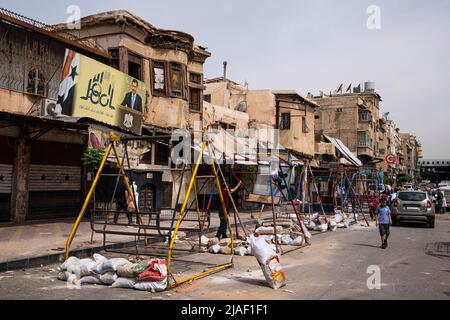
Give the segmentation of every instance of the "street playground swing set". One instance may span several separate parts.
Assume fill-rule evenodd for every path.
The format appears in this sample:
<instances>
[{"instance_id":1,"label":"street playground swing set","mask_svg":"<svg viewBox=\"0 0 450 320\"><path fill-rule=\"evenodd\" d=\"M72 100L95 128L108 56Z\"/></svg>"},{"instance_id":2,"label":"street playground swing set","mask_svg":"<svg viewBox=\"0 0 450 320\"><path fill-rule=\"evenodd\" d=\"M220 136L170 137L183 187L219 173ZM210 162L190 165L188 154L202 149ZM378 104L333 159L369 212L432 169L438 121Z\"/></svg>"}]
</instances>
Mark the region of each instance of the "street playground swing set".
<instances>
[{"instance_id":1,"label":"street playground swing set","mask_svg":"<svg viewBox=\"0 0 450 320\"><path fill-rule=\"evenodd\" d=\"M110 141L76 220L66 242L65 259L69 257L71 245L81 221L89 210L92 234L97 233L103 235L103 250L111 252L141 254L166 258L169 281L169 287L175 287L184 283L233 267L234 249L235 239L244 239L251 233L241 220L233 197L228 197L232 206L235 227L234 234L230 221L230 215L225 204L222 191L223 185L230 194L230 189L220 164L225 159L216 157L208 139L204 139L194 166L190 170L183 161L175 207L171 208L152 208L140 207L135 195L134 172L129 160L128 145L129 141L151 141L157 143L171 139L170 135L149 136L141 137L118 136L110 133ZM269 173L268 178L270 197L249 197L246 201L261 205L260 215L267 204L271 207L276 249L278 253L283 254L291 251L282 251L277 234L277 219L287 218L296 220L305 239L309 245L303 220L310 215L319 204L321 214L326 221L333 212L325 211L317 181L327 181L332 183L333 204L335 209L348 210L348 203L351 202L353 213L357 207L368 224L362 208L361 201L368 198L366 190L360 195L356 191L371 185L378 187L380 185L376 178L369 181L367 170L345 168L336 170L330 170L328 176L315 176L308 160L304 162L293 191L290 182L298 166L291 161L288 153L288 160L278 157L277 161L272 160L268 162ZM217 193L224 213L231 242L231 254L229 260L219 265L197 260L190 261L183 260L187 253L202 252L202 235L208 231L211 219L210 210L213 197ZM95 203L95 189L101 177L111 175L103 173L107 161L112 152L118 167L114 191L110 203L105 207L97 207ZM132 200L135 209L136 223L122 223L113 221L112 216L125 213L116 210L112 210L116 192L121 181ZM107 245L107 239L115 236L127 236L134 237L134 248L132 252L121 248ZM179 269L184 272L194 264L207 265L203 270L179 279L176 275L182 272L172 272L172 265L175 261L179 262ZM204 156L208 158L212 174L208 176L197 175ZM194 243L188 239L182 243L178 239L179 232L185 232L188 237L198 236L198 243ZM207 203L204 197L201 209L198 196L207 186L211 188ZM182 195L183 182L188 171L190 178L181 206L179 202ZM116 146L123 144L123 152L121 160ZM314 203L313 187L318 201ZM201 187L197 191L197 181L201 181ZM288 168L288 175L283 171L283 167ZM240 235L239 226L243 231L244 235ZM371 177L379 177L373 173Z\"/></svg>"}]
</instances>

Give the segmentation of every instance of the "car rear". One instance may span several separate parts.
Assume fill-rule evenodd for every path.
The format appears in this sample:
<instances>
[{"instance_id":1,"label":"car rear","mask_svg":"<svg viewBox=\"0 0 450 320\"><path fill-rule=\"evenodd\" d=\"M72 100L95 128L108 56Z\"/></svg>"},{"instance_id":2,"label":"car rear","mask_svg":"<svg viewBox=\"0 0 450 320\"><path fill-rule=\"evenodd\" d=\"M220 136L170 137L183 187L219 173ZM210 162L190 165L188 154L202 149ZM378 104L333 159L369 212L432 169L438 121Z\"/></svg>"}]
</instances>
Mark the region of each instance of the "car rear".
<instances>
[{"instance_id":1,"label":"car rear","mask_svg":"<svg viewBox=\"0 0 450 320\"><path fill-rule=\"evenodd\" d=\"M394 225L398 222L403 221L418 221L425 222L429 223L430 227L434 229L435 219L435 212L433 204L431 200L426 192L418 191L405 190L398 193L396 198L392 206L392 221Z\"/></svg>"}]
</instances>

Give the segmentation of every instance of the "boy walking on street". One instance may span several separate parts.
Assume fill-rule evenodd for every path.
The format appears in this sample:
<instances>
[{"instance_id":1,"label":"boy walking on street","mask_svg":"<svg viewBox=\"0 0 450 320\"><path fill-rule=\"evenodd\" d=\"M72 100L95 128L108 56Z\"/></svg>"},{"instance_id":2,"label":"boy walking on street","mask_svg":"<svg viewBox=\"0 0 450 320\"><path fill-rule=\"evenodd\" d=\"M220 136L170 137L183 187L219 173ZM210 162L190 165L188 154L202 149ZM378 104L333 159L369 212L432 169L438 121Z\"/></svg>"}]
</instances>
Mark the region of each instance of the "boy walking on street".
<instances>
[{"instance_id":1,"label":"boy walking on street","mask_svg":"<svg viewBox=\"0 0 450 320\"><path fill-rule=\"evenodd\" d=\"M382 243L381 248L386 249L388 246L387 240L388 240L390 233L390 226L392 223L390 208L387 205L387 201L383 198L381 202L381 205L377 208L375 216L375 222L377 227L378 225Z\"/></svg>"}]
</instances>

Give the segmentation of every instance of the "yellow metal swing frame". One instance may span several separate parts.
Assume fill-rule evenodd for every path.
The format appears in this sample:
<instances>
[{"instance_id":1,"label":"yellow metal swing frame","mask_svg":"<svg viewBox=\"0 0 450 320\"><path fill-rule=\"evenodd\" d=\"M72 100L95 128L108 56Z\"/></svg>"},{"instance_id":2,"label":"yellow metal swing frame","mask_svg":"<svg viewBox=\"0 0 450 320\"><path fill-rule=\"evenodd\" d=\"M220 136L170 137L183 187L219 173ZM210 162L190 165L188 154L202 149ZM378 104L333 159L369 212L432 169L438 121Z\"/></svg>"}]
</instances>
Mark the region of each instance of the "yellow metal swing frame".
<instances>
[{"instance_id":1,"label":"yellow metal swing frame","mask_svg":"<svg viewBox=\"0 0 450 320\"><path fill-rule=\"evenodd\" d=\"M225 205L221 186L212 151L206 139L204 139L201 149L195 164L184 200L180 210L179 215L172 234L170 238L170 242L167 255L167 271L172 280L169 280L169 287L172 288L193 280L198 279L217 272L233 267L234 249L234 237L229 218L227 209ZM202 161L204 153L207 147L216 186L224 214L226 220L231 242L231 256L229 262L206 269L200 273L177 280L171 272L171 265L173 258L172 256L175 244L175 240L179 229L184 217L184 213L187 207L191 191L194 187L195 198L197 213L199 216L199 208L195 182L198 169ZM125 183L128 194L130 194L136 209L136 213L142 225L142 219L139 213L139 208L125 173L125 169L117 151L115 144L121 141L120 137L110 132L110 143L105 152L92 184L66 242L65 254L64 258L67 259L69 257L70 247L78 229L80 223L85 214L106 162L112 150L115 157L122 177ZM148 245L146 234L144 228L144 244Z\"/></svg>"}]
</instances>

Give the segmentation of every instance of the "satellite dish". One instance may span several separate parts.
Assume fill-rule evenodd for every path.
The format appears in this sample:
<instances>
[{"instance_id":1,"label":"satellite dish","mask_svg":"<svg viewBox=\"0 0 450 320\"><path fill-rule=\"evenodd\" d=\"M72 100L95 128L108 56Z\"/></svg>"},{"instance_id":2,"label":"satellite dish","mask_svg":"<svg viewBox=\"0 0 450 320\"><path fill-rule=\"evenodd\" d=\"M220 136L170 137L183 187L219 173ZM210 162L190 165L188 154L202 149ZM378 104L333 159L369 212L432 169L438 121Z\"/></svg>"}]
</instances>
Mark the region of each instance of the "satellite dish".
<instances>
[{"instance_id":1,"label":"satellite dish","mask_svg":"<svg viewBox=\"0 0 450 320\"><path fill-rule=\"evenodd\" d=\"M247 110L247 103L245 101L241 101L235 108L235 110L242 112L246 112Z\"/></svg>"}]
</instances>

